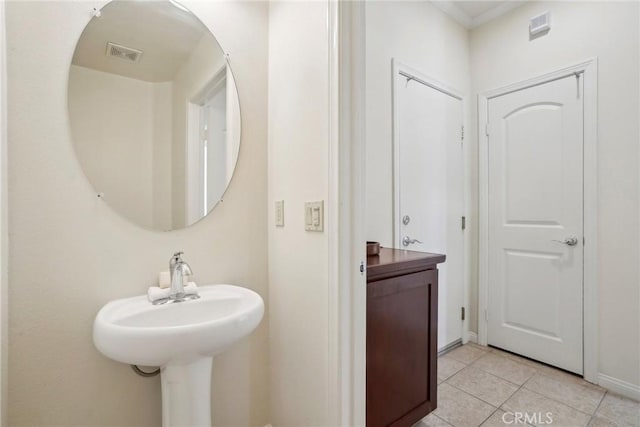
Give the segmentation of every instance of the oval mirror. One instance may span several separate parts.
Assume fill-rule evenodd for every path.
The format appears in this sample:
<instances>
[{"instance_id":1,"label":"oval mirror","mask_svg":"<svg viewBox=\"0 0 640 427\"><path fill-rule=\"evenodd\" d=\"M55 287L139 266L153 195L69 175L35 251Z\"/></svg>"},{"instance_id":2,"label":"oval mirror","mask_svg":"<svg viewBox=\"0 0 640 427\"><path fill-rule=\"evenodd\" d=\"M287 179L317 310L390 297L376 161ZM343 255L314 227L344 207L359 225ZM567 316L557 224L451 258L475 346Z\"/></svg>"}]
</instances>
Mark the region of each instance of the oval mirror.
<instances>
[{"instance_id":1,"label":"oval mirror","mask_svg":"<svg viewBox=\"0 0 640 427\"><path fill-rule=\"evenodd\" d=\"M89 22L78 41L70 67L68 90L68 106L73 144L82 168L98 194L115 210L140 226L158 230L173 230L193 224L209 213L221 199L232 177L239 151L240 139L240 108L235 83L225 54L214 37L199 19L183 6L173 1L131 1L117 0L107 4Z\"/></svg>"}]
</instances>

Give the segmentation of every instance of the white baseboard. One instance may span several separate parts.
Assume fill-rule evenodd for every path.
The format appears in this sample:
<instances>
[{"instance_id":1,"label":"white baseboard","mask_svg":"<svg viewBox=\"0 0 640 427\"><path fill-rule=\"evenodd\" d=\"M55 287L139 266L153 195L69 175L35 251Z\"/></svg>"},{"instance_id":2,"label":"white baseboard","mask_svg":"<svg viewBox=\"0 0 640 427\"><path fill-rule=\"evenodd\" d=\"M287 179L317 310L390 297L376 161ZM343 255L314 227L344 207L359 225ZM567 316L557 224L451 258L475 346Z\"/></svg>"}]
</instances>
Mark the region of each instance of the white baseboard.
<instances>
[{"instance_id":1,"label":"white baseboard","mask_svg":"<svg viewBox=\"0 0 640 427\"><path fill-rule=\"evenodd\" d=\"M467 337L469 342L476 343L478 342L478 338L477 333L470 331L467 332Z\"/></svg>"},{"instance_id":2,"label":"white baseboard","mask_svg":"<svg viewBox=\"0 0 640 427\"><path fill-rule=\"evenodd\" d=\"M636 385L613 377L599 373L598 376L598 385L618 394L635 400L640 401L640 385Z\"/></svg>"}]
</instances>

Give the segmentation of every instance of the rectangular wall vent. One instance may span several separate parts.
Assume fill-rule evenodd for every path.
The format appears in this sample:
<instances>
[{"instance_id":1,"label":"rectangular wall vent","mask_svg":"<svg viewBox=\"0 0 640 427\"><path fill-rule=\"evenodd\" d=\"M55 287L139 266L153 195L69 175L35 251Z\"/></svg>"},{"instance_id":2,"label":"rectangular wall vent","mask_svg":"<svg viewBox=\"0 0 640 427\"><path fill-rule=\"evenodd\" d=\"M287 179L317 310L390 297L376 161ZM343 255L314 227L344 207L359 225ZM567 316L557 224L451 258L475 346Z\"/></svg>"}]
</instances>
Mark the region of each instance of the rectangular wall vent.
<instances>
[{"instance_id":1,"label":"rectangular wall vent","mask_svg":"<svg viewBox=\"0 0 640 427\"><path fill-rule=\"evenodd\" d=\"M532 18L531 18L529 27L530 35L534 36L539 34L550 30L550 11L545 12Z\"/></svg>"},{"instance_id":2,"label":"rectangular wall vent","mask_svg":"<svg viewBox=\"0 0 640 427\"><path fill-rule=\"evenodd\" d=\"M143 52L140 50L128 47L110 42L108 42L106 54L108 57L112 57L116 58L130 62L138 62Z\"/></svg>"}]
</instances>

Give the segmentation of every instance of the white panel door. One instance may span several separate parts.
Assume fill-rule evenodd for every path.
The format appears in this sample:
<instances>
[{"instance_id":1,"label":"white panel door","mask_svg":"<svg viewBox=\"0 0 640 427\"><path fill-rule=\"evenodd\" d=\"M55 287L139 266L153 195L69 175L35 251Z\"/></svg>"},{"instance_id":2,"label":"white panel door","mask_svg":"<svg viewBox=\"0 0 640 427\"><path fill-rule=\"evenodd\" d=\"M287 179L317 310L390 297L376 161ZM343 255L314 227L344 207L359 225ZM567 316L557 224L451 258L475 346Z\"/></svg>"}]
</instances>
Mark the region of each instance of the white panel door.
<instances>
[{"instance_id":1,"label":"white panel door","mask_svg":"<svg viewBox=\"0 0 640 427\"><path fill-rule=\"evenodd\" d=\"M404 76L396 75L398 143L397 175L398 207L396 211L398 224L397 247L410 250L446 254L446 261L439 266L439 285L438 348L441 349L462 338L462 319L464 266L463 261L463 232L461 226L464 204L462 137L462 101L415 80L408 81ZM410 239L411 243L402 242L406 238Z\"/></svg>"},{"instance_id":2,"label":"white panel door","mask_svg":"<svg viewBox=\"0 0 640 427\"><path fill-rule=\"evenodd\" d=\"M580 374L583 370L583 120L582 79L571 76L490 99L488 103L489 189L488 344L502 348Z\"/></svg>"}]
</instances>

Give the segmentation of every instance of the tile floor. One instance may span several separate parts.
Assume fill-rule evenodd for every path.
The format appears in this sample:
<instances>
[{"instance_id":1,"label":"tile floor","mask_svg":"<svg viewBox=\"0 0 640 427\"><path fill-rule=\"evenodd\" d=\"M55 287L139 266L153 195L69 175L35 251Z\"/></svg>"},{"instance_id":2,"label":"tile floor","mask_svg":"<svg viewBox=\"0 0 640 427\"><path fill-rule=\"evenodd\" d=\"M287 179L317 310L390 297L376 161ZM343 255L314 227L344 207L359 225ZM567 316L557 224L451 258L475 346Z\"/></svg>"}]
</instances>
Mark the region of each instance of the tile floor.
<instances>
[{"instance_id":1,"label":"tile floor","mask_svg":"<svg viewBox=\"0 0 640 427\"><path fill-rule=\"evenodd\" d=\"M632 400L619 396L587 382L579 377L503 351L474 344L469 344L456 348L438 359L438 408L413 427L478 427L533 425L549 425L557 427L608 427L612 426L627 427L640 427L640 404ZM526 413L537 420L529 418L530 425L523 421L515 422L514 417L516 413ZM550 413L552 423L545 416Z\"/></svg>"}]
</instances>

